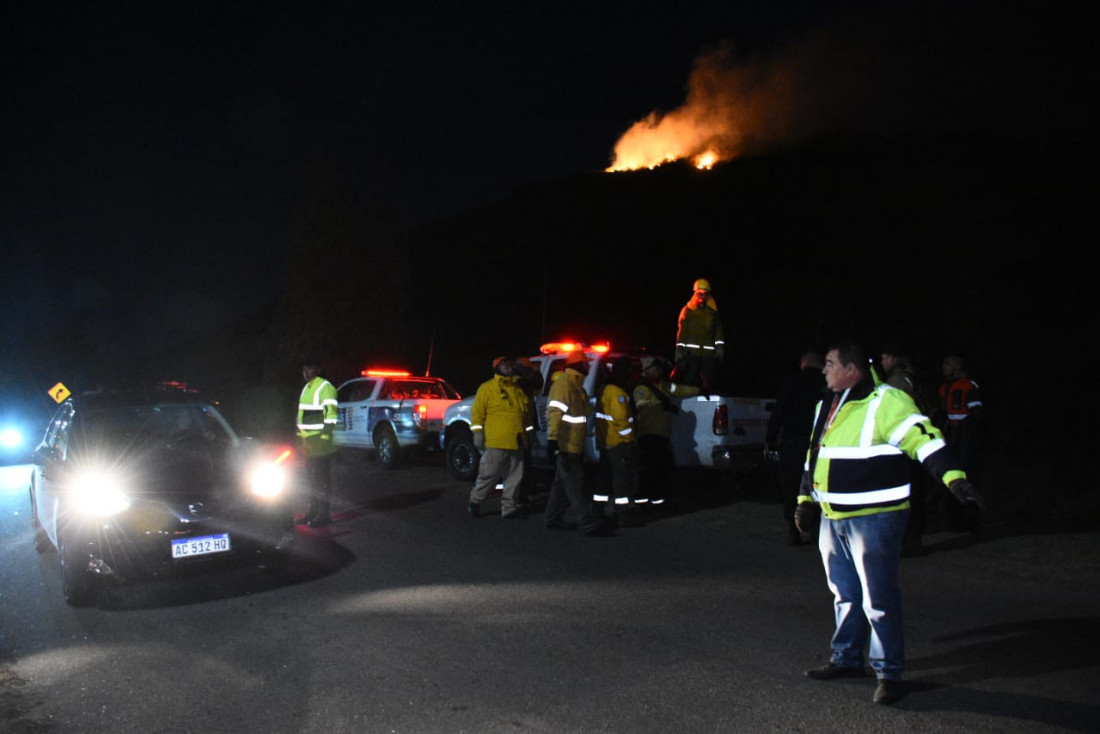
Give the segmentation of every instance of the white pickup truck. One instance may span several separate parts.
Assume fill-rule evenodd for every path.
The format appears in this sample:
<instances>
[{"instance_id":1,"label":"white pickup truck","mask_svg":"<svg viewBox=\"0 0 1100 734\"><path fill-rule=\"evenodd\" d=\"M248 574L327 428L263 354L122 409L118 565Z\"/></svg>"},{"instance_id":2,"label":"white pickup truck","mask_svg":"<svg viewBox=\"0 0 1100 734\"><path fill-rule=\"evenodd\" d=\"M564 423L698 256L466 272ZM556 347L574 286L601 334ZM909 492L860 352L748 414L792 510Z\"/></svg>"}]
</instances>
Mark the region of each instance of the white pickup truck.
<instances>
[{"instance_id":1,"label":"white pickup truck","mask_svg":"<svg viewBox=\"0 0 1100 734\"><path fill-rule=\"evenodd\" d=\"M762 458L768 417L774 405L774 399L699 394L698 389L676 386L672 401L679 409L673 424L672 446L675 465L681 468L702 468L723 471L745 470ZM609 365L620 359L628 359L636 363L639 373L642 358L650 355L611 351L607 346L590 346L572 343L543 344L540 354L529 359L543 377L543 387L536 396L537 428L531 457L536 465L550 466L546 449L548 393L552 379L565 368L569 351L582 348L591 360L584 385L589 396L595 396L597 378L605 364ZM473 444L470 428L470 413L473 401L471 396L450 405L444 412L440 445L445 454L448 468L457 477L469 480L476 478L479 455ZM585 459L594 462L599 460L593 430L594 424L591 420Z\"/></svg>"},{"instance_id":2,"label":"white pickup truck","mask_svg":"<svg viewBox=\"0 0 1100 734\"><path fill-rule=\"evenodd\" d=\"M415 376L404 371L382 370L364 370L361 377L347 380L337 390L338 418L334 433L334 443L342 449L364 449L373 452L380 467L391 469L400 466L409 452L418 450L433 451L438 449L444 411L449 406L459 401L462 396L447 381L437 377Z\"/></svg>"}]
</instances>

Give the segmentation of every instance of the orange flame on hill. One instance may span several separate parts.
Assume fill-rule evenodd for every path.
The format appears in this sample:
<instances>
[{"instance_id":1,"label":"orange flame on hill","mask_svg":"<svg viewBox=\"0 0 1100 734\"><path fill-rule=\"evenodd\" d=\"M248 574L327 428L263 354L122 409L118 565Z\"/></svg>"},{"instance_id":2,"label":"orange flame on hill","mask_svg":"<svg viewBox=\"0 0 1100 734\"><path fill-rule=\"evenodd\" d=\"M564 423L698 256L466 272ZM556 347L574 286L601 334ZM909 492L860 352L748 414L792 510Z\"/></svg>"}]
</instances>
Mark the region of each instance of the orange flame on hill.
<instances>
[{"instance_id":1,"label":"orange flame on hill","mask_svg":"<svg viewBox=\"0 0 1100 734\"><path fill-rule=\"evenodd\" d=\"M752 101L730 85L737 82L730 75L730 54L725 48L699 57L689 80L687 99L682 106L667 113L654 111L631 126L620 138L614 148L614 160L605 171L611 172L651 168L682 159L689 159L699 169L711 169L715 164L735 158L743 149L747 104Z\"/></svg>"}]
</instances>

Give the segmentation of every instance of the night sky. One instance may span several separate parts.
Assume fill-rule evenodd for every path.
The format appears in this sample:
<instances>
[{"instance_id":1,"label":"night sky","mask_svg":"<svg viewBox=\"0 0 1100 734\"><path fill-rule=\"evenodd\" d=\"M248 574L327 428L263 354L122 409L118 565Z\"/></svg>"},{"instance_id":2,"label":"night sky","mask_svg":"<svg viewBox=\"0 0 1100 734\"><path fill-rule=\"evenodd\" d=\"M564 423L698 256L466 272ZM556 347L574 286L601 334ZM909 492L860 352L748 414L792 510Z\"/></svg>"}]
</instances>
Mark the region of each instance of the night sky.
<instances>
[{"instance_id":1,"label":"night sky","mask_svg":"<svg viewBox=\"0 0 1100 734\"><path fill-rule=\"evenodd\" d=\"M5 11L0 26L4 112L0 119L0 231L5 261L4 290L14 304L2 327L6 376L21 342L85 311L100 314L104 343L118 344L152 324L199 330L277 298L289 225L313 166L335 165L363 201L395 210L412 226L502 199L520 185L602 170L610 163L615 141L648 113L682 106L696 61L724 43L740 85L763 84L763 99L777 98L766 85L794 80L783 105L763 108L753 132L759 143L832 131L994 131L1012 142L1005 155L1031 154L1044 140L1091 134L1089 48L1075 43L1087 27L1054 3L929 3L884 15L875 2L573 3L380 4L355 2L287 3L105 3L22 3Z\"/></svg>"}]
</instances>

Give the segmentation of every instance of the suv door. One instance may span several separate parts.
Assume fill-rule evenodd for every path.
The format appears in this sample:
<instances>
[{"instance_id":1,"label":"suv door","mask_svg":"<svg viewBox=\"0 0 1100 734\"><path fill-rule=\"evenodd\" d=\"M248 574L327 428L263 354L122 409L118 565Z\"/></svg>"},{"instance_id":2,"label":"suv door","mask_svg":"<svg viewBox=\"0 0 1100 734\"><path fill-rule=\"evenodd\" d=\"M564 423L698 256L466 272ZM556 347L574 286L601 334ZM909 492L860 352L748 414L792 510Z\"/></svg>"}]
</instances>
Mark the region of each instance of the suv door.
<instances>
[{"instance_id":1,"label":"suv door","mask_svg":"<svg viewBox=\"0 0 1100 734\"><path fill-rule=\"evenodd\" d=\"M344 383L338 389L338 417L334 432L334 442L339 446L348 446L360 448L368 448L372 446L369 421L369 407L381 380L374 378L357 378Z\"/></svg>"}]
</instances>

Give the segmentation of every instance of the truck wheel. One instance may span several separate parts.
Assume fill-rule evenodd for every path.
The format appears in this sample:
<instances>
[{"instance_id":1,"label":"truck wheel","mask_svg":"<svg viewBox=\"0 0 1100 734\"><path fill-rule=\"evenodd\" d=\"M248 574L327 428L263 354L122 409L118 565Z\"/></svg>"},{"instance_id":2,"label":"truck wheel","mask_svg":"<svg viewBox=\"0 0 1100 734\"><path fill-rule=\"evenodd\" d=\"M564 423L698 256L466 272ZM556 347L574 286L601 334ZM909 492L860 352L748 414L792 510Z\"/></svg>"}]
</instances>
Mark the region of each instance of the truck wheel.
<instances>
[{"instance_id":1,"label":"truck wheel","mask_svg":"<svg viewBox=\"0 0 1100 734\"><path fill-rule=\"evenodd\" d=\"M472 436L469 431L461 431L447 440L446 447L446 463L453 475L461 480L472 481L477 478L480 455L473 443Z\"/></svg>"},{"instance_id":2,"label":"truck wheel","mask_svg":"<svg viewBox=\"0 0 1100 734\"><path fill-rule=\"evenodd\" d=\"M87 553L78 545L74 548L68 535L68 529L63 528L58 531L58 553L60 562L64 599L73 607L86 607L95 603L97 594L96 578L87 567Z\"/></svg>"},{"instance_id":3,"label":"truck wheel","mask_svg":"<svg viewBox=\"0 0 1100 734\"><path fill-rule=\"evenodd\" d=\"M375 451L378 464L385 469L396 469L403 463L404 455L396 436L390 427L381 428L375 439Z\"/></svg>"}]
</instances>

